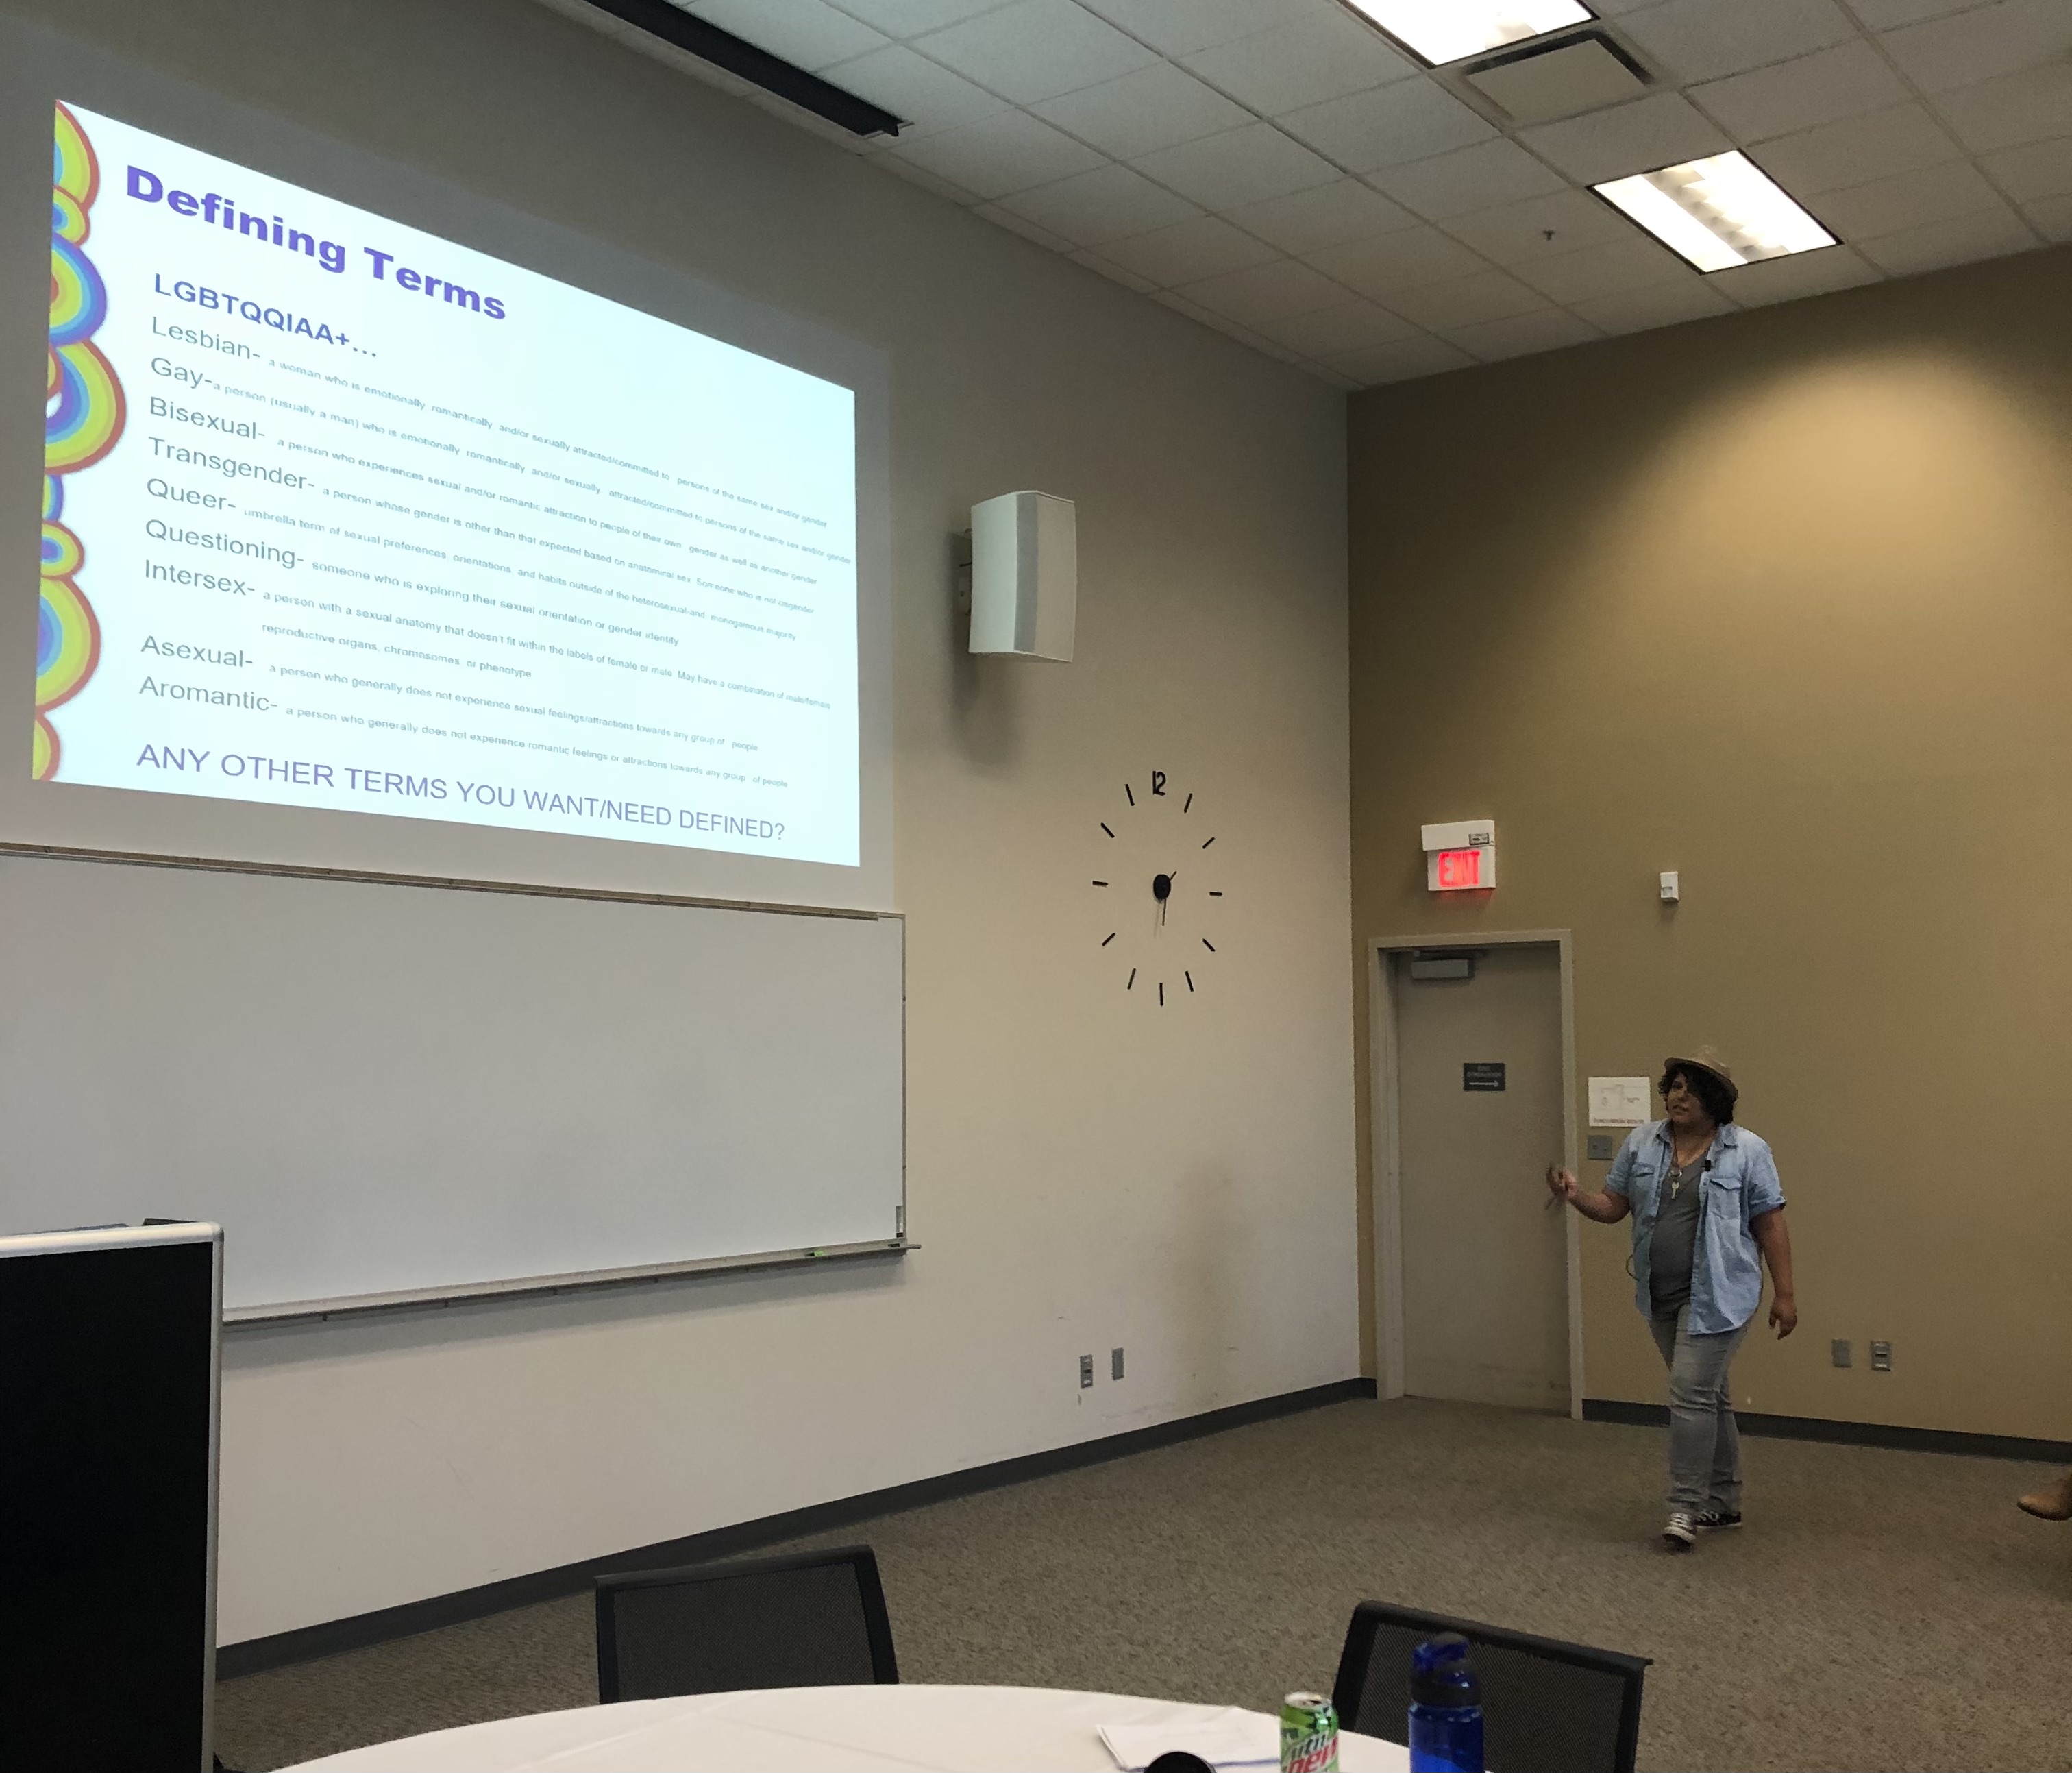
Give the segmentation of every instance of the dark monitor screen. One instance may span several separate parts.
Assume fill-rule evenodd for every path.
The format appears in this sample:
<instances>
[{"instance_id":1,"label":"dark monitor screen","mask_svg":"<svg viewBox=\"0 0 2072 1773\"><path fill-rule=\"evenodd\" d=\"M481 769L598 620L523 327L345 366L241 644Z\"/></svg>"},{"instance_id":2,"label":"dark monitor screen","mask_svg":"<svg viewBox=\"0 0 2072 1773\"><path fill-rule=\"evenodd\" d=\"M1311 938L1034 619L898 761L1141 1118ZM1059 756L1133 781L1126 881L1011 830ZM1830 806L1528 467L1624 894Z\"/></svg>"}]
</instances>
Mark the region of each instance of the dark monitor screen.
<instances>
[{"instance_id":1,"label":"dark monitor screen","mask_svg":"<svg viewBox=\"0 0 2072 1773\"><path fill-rule=\"evenodd\" d=\"M216 1245L209 1240L11 1253L0 1243L0 1767L195 1771L207 1765L211 1619L213 1416L216 1382Z\"/></svg>"}]
</instances>

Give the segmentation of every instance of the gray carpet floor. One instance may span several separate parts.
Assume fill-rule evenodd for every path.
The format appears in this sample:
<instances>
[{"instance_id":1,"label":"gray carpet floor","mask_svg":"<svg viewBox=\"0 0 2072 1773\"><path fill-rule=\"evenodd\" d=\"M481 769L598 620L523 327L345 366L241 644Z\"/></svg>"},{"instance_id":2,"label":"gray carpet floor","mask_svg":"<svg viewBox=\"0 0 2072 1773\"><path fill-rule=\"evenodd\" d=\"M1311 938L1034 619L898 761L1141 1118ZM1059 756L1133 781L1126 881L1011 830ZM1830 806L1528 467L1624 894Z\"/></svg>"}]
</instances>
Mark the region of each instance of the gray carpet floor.
<instances>
[{"instance_id":1,"label":"gray carpet floor","mask_svg":"<svg viewBox=\"0 0 2072 1773\"><path fill-rule=\"evenodd\" d=\"M1758 1439L1745 1441L1749 1525L1677 1558L1659 1549L1662 1432L1441 1403L1349 1403L876 1520L826 1542L868 1541L879 1557L903 1678L911 1680L1052 1685L1270 1708L1290 1689L1330 1686L1347 1619L1359 1598L1385 1598L1651 1656L1639 1747L1642 1768L2072 1770L2072 1528L2033 1521L2012 1506L2040 1469L2000 1461ZM318 1754L458 1723L594 1702L594 1645L589 1600L578 1597L224 1684L219 1689L219 1748L228 1765L255 1773Z\"/></svg>"}]
</instances>

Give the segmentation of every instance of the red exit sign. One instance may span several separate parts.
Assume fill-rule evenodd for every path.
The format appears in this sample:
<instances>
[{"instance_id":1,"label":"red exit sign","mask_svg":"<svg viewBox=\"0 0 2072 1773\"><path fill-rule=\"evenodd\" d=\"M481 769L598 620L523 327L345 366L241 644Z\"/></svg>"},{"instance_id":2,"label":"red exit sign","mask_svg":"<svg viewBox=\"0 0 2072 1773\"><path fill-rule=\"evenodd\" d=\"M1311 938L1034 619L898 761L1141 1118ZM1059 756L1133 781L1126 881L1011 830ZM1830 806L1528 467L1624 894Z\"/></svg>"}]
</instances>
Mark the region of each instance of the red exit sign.
<instances>
[{"instance_id":1,"label":"red exit sign","mask_svg":"<svg viewBox=\"0 0 2072 1773\"><path fill-rule=\"evenodd\" d=\"M1484 885L1482 863L1486 852L1479 848L1437 851L1436 857L1436 887L1441 891L1479 889Z\"/></svg>"}]
</instances>

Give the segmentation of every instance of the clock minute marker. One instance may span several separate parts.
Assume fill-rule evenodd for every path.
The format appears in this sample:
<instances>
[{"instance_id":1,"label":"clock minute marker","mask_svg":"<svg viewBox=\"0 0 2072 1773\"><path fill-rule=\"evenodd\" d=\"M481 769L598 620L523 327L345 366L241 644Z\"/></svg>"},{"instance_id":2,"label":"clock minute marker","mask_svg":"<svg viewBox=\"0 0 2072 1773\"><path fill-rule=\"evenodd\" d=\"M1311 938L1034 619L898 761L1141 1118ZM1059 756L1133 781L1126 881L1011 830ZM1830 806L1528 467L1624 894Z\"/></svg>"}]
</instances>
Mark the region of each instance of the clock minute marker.
<instances>
[{"instance_id":1,"label":"clock minute marker","mask_svg":"<svg viewBox=\"0 0 2072 1773\"><path fill-rule=\"evenodd\" d=\"M1191 977L1191 972L1183 969L1183 973L1190 994L1194 993L1196 989Z\"/></svg>"},{"instance_id":2,"label":"clock minute marker","mask_svg":"<svg viewBox=\"0 0 2072 1773\"><path fill-rule=\"evenodd\" d=\"M1134 801L1133 793L1130 784L1125 781L1125 794L1130 805L1133 808Z\"/></svg>"},{"instance_id":3,"label":"clock minute marker","mask_svg":"<svg viewBox=\"0 0 2072 1773\"><path fill-rule=\"evenodd\" d=\"M1163 1007L1165 1004L1165 990L1164 983L1161 980L1158 985L1158 1000L1160 1006Z\"/></svg>"},{"instance_id":4,"label":"clock minute marker","mask_svg":"<svg viewBox=\"0 0 2072 1773\"><path fill-rule=\"evenodd\" d=\"M1134 980L1137 975L1137 969L1132 968L1125 989L1133 989Z\"/></svg>"},{"instance_id":5,"label":"clock minute marker","mask_svg":"<svg viewBox=\"0 0 2072 1773\"><path fill-rule=\"evenodd\" d=\"M1189 811L1191 806L1192 795L1190 792L1186 796L1183 804L1182 811L1184 814Z\"/></svg>"},{"instance_id":6,"label":"clock minute marker","mask_svg":"<svg viewBox=\"0 0 2072 1773\"><path fill-rule=\"evenodd\" d=\"M1216 952L1213 944L1209 941L1207 937L1202 938L1202 945L1212 953Z\"/></svg>"},{"instance_id":7,"label":"clock minute marker","mask_svg":"<svg viewBox=\"0 0 2072 1773\"><path fill-rule=\"evenodd\" d=\"M1104 948L1115 940L1117 932L1112 932L1104 939L1100 946Z\"/></svg>"},{"instance_id":8,"label":"clock minute marker","mask_svg":"<svg viewBox=\"0 0 2072 1773\"><path fill-rule=\"evenodd\" d=\"M1213 836L1204 842L1200 847L1204 850L1213 844L1215 839Z\"/></svg>"}]
</instances>

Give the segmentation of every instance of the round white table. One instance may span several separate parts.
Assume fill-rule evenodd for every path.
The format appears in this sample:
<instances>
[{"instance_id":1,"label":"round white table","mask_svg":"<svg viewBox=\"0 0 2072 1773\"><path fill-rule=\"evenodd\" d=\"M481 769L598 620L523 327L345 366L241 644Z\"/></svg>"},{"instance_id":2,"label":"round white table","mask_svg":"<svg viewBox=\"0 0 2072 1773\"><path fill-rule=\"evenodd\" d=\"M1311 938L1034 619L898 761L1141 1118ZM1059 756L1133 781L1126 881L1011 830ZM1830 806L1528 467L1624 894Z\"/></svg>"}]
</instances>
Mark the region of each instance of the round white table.
<instances>
[{"instance_id":1,"label":"round white table","mask_svg":"<svg viewBox=\"0 0 2072 1773\"><path fill-rule=\"evenodd\" d=\"M1232 1709L1120 1696L1024 1688L898 1685L739 1692L619 1704L519 1717L440 1731L302 1763L291 1773L1118 1773L1098 1731L1105 1725L1200 1726L1234 1717ZM1342 1773L1408 1773L1408 1750L1375 1738L1341 1733Z\"/></svg>"}]
</instances>

